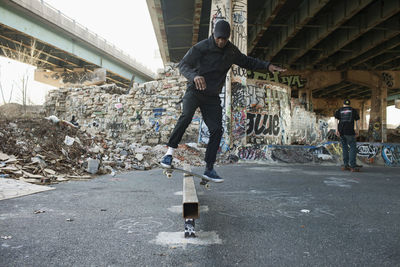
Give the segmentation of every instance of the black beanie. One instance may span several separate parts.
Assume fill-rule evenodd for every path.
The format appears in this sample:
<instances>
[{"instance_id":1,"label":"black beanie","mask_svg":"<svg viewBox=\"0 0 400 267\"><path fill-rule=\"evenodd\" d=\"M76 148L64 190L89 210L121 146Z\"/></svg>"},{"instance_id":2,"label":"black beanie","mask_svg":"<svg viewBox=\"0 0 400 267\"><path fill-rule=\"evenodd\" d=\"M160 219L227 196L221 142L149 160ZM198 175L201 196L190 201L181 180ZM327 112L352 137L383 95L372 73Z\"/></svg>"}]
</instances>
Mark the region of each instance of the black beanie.
<instances>
[{"instance_id":1,"label":"black beanie","mask_svg":"<svg viewBox=\"0 0 400 267\"><path fill-rule=\"evenodd\" d=\"M224 38L228 39L230 35L230 30L231 32L230 26L228 22L224 20L220 20L216 22L214 29L214 36L217 38Z\"/></svg>"}]
</instances>

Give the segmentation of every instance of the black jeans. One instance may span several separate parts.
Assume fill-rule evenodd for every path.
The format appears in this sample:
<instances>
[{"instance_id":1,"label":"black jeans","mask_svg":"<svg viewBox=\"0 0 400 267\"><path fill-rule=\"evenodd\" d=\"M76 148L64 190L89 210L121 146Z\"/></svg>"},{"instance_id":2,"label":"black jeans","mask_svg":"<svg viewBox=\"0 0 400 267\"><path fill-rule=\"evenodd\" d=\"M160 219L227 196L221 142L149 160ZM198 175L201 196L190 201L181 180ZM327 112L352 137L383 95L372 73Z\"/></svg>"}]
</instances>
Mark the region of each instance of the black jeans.
<instances>
[{"instance_id":1,"label":"black jeans","mask_svg":"<svg viewBox=\"0 0 400 267\"><path fill-rule=\"evenodd\" d=\"M205 160L208 166L214 164L216 160L216 155L219 147L223 132L222 121L222 110L220 98L219 96L206 96L194 90L187 90L183 99L183 108L181 116L180 116L167 145L173 148L177 148L180 141L187 128L190 124L197 108L199 107L204 121L209 130L210 136L206 151Z\"/></svg>"}]
</instances>

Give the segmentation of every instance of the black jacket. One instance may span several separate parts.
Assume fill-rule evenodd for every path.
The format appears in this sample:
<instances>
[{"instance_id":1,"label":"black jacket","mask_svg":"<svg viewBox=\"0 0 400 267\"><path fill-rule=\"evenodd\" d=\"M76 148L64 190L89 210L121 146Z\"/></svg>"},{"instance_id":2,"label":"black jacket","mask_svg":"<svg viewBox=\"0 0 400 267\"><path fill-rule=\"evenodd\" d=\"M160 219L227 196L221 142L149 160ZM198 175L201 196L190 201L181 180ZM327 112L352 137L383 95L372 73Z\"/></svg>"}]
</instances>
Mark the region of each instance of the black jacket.
<instances>
[{"instance_id":1,"label":"black jacket","mask_svg":"<svg viewBox=\"0 0 400 267\"><path fill-rule=\"evenodd\" d=\"M219 95L226 79L226 75L233 63L243 68L252 70L263 69L268 69L269 62L264 61L247 56L241 52L235 45L228 41L225 47L221 49L216 44L213 36L208 37L210 38L201 41L192 47L186 54L179 64L179 69L181 73L188 81L188 90L196 90L194 82L194 76L204 76L207 88L203 91L197 91L207 95L214 96Z\"/></svg>"}]
</instances>

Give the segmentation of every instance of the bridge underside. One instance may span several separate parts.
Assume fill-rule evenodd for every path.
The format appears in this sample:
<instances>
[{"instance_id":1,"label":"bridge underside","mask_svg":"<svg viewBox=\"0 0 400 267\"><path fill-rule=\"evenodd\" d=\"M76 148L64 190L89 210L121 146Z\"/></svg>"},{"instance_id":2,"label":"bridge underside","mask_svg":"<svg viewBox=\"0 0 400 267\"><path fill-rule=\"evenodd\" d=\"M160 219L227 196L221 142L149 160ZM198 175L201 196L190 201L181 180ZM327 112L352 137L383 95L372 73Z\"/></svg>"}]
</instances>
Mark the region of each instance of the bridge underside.
<instances>
[{"instance_id":1,"label":"bridge underside","mask_svg":"<svg viewBox=\"0 0 400 267\"><path fill-rule=\"evenodd\" d=\"M0 25L0 56L9 57L22 62L31 62L43 69L54 70L58 70L62 69L66 72L73 72L77 69L84 69L89 72L93 72L96 68L101 68L101 66L92 63L46 43L40 41L33 37L1 24ZM109 83L114 83L122 87L127 87L130 83L130 78L126 78L107 70L106 75L106 81ZM34 60L29 56L34 55Z\"/></svg>"},{"instance_id":2,"label":"bridge underside","mask_svg":"<svg viewBox=\"0 0 400 267\"><path fill-rule=\"evenodd\" d=\"M96 69L102 68L106 70L106 81L122 87L129 87L132 81L140 83L154 79L154 74L147 68L136 61L119 49L107 41L78 23L42 1L34 0L5 0L0 2L0 55L10 57L48 70L65 71L65 73L85 70L87 72L92 72Z\"/></svg>"},{"instance_id":3,"label":"bridge underside","mask_svg":"<svg viewBox=\"0 0 400 267\"><path fill-rule=\"evenodd\" d=\"M285 67L292 70L339 71L355 70L378 71L395 71L400 69L400 1L394 0L360 0L356 1L340 0L268 0L264 1L252 0L247 0L247 14L243 14L247 20L247 39L248 55L260 58ZM147 0L149 8L153 7L153 23L156 29L164 62L179 62L189 48L195 43L208 37L210 16L216 14L219 10L211 10L211 0L193 0L189 1L173 0ZM357 99L370 99L372 95L371 88L350 82L341 82L324 88L319 88L312 92L313 97L334 98L340 98L349 97ZM388 88L388 99L400 98L400 88ZM219 1L218 7L222 9L228 1ZM243 5L246 1L232 1L239 5ZM295 95L297 88L292 88ZM235 13L235 5L231 8ZM240 15L235 18L240 20ZM158 23L154 23L156 17Z\"/></svg>"}]
</instances>

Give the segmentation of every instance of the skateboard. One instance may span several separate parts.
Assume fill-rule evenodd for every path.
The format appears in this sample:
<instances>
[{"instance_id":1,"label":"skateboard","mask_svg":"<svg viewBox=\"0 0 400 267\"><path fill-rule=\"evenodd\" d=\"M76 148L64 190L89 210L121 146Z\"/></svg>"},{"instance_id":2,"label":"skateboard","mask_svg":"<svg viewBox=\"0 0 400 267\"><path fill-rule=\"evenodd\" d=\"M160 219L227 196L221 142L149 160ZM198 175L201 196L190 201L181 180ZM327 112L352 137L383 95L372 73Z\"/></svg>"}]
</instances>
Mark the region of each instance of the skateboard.
<instances>
[{"instance_id":1,"label":"skateboard","mask_svg":"<svg viewBox=\"0 0 400 267\"><path fill-rule=\"evenodd\" d=\"M210 189L210 185L209 182L213 182L213 181L207 178L202 175L186 170L179 168L173 167L169 168L165 168L160 165L163 169L163 174L167 176L168 178L172 178L172 173L175 171L181 172L185 175L183 176L193 176L198 178L201 179L200 184L201 185L205 187L206 189Z\"/></svg>"},{"instance_id":2,"label":"skateboard","mask_svg":"<svg viewBox=\"0 0 400 267\"><path fill-rule=\"evenodd\" d=\"M341 166L341 170L344 171L359 172L360 172L360 168L363 167L358 165L354 168L349 167L351 166Z\"/></svg>"}]
</instances>

